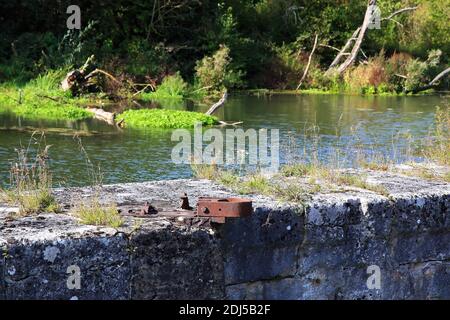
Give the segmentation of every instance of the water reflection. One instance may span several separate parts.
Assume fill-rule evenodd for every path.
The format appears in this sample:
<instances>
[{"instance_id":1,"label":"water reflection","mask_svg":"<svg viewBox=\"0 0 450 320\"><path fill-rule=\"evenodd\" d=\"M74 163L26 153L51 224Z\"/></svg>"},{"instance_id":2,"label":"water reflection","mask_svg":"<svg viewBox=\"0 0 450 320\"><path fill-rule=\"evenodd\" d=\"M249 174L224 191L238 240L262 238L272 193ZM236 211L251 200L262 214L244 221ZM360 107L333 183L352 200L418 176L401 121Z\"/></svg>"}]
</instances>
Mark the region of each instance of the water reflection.
<instances>
[{"instance_id":1,"label":"water reflection","mask_svg":"<svg viewBox=\"0 0 450 320\"><path fill-rule=\"evenodd\" d=\"M217 116L224 121L244 121L243 128L279 128L281 137L282 163L297 157L313 154L316 147L321 158L327 160L333 157L333 148L340 145L343 151L342 159L350 164L355 155L351 146L358 145L369 153L382 153L401 162L399 151L392 147L397 138L397 149L406 148L405 137L413 141L423 139L433 122L435 106L442 104L445 98L437 96L402 97L373 97L334 95L305 95L301 96L279 95L261 97L247 96L231 97L223 109L219 110ZM41 121L21 119L7 113L0 113L0 175L3 183L7 180L10 163L14 158L14 148L28 143L31 132L34 128L61 128L58 132L52 131L47 133L47 143L52 145L50 151L52 168L55 173L54 181L62 181L69 185L82 185L88 183L85 161L72 134L79 132L91 133L82 135L82 142L92 161L100 164L104 175L104 183L111 183L141 181L156 179L186 178L191 175L190 168L185 165L176 165L171 162L171 151L176 142L171 142L171 130L156 129L143 131L127 130L122 131L93 119L75 122L65 121ZM166 108L206 111L209 106L197 106L190 102L162 102ZM318 135L311 134L312 126ZM18 126L26 131L17 131ZM161 107L154 103L151 107ZM309 129L308 134L305 135L305 129Z\"/></svg>"}]
</instances>

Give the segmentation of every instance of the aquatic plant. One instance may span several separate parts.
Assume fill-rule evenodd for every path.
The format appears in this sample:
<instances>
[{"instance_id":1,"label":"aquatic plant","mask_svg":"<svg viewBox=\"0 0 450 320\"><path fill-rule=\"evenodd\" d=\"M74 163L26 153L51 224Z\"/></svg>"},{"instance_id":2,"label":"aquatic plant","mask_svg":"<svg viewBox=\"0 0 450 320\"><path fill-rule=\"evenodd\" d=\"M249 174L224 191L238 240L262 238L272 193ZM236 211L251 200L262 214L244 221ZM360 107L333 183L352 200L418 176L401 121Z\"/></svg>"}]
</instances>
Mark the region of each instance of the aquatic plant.
<instances>
[{"instance_id":1,"label":"aquatic plant","mask_svg":"<svg viewBox=\"0 0 450 320\"><path fill-rule=\"evenodd\" d=\"M206 115L202 113L176 110L154 109L138 109L136 110L127 110L117 116L118 121L125 120L125 127L138 128L192 128L195 124L199 122L203 125L212 125L218 122L216 117Z\"/></svg>"}]
</instances>

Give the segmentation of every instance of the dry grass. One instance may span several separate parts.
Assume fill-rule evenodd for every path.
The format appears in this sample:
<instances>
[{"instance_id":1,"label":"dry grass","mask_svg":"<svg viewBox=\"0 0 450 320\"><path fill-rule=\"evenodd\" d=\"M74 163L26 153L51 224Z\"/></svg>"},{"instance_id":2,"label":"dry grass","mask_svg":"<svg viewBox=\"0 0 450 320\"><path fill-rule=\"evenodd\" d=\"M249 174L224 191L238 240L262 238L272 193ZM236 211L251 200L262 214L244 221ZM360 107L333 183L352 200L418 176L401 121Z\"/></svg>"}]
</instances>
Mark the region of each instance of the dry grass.
<instances>
[{"instance_id":1,"label":"dry grass","mask_svg":"<svg viewBox=\"0 0 450 320\"><path fill-rule=\"evenodd\" d=\"M448 104L446 107L442 108L437 107L437 110L435 116L435 125L434 130L431 131L428 137L425 142L422 153L425 158L442 165L450 166L450 107Z\"/></svg>"},{"instance_id":2,"label":"dry grass","mask_svg":"<svg viewBox=\"0 0 450 320\"><path fill-rule=\"evenodd\" d=\"M31 137L27 147L17 149L17 159L12 163L10 171L10 183L9 188L0 190L0 200L19 207L19 215L25 216L42 212L58 212L58 206L52 192L52 176L48 164L48 153L50 146L45 144L45 137L43 133L39 134L35 131ZM36 148L36 153L34 157L30 156L32 146Z\"/></svg>"}]
</instances>

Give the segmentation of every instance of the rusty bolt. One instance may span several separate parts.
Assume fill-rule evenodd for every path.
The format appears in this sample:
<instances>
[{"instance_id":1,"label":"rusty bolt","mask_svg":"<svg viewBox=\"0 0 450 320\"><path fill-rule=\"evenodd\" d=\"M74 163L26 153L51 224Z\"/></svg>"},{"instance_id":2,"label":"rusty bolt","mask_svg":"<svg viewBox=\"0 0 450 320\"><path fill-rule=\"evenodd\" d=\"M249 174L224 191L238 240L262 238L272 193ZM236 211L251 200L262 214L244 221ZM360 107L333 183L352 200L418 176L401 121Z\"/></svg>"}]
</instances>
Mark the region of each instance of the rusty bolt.
<instances>
[{"instance_id":1,"label":"rusty bolt","mask_svg":"<svg viewBox=\"0 0 450 320\"><path fill-rule=\"evenodd\" d=\"M188 193L184 193L180 198L182 200L181 203L181 209L187 210L191 210L192 208L189 204L189 200L187 194Z\"/></svg>"}]
</instances>

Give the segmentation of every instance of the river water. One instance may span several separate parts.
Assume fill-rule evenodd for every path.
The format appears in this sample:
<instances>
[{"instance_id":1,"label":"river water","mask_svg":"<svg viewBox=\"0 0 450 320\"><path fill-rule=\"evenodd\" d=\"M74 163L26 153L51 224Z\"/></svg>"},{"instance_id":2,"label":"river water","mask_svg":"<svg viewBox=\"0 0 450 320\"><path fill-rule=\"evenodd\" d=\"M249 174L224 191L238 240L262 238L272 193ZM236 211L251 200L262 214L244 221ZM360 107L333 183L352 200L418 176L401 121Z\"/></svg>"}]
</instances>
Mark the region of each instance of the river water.
<instances>
[{"instance_id":1,"label":"river water","mask_svg":"<svg viewBox=\"0 0 450 320\"><path fill-rule=\"evenodd\" d=\"M259 97L255 96L231 96L225 106L218 111L217 115L222 121L243 121L243 128L263 128L280 130L281 163L294 161L298 158L309 160L316 154L323 162L332 161L336 148L340 148L340 160L344 166L352 166L356 150L365 152L369 155L382 155L397 162L405 161L412 157L416 160L421 160L412 154L404 151L426 137L434 121L435 108L446 103L448 98L439 95L395 97L336 95L268 95ZM74 132L80 132L81 141L92 163L101 168L104 183L112 183L181 178L190 177L192 173L188 165L175 165L171 159L172 148L178 143L170 141L172 130L155 129L142 131L128 130L118 130L97 120L77 121L50 121L21 119L7 113L0 113L0 172L1 184L8 183L9 169L16 156L15 149L29 144L31 133L35 128L47 128L46 144L50 146L50 162L56 184L72 186L89 184L91 179L86 168L86 158L80 150L78 140L73 137ZM171 108L205 111L205 107L169 104Z\"/></svg>"}]
</instances>

